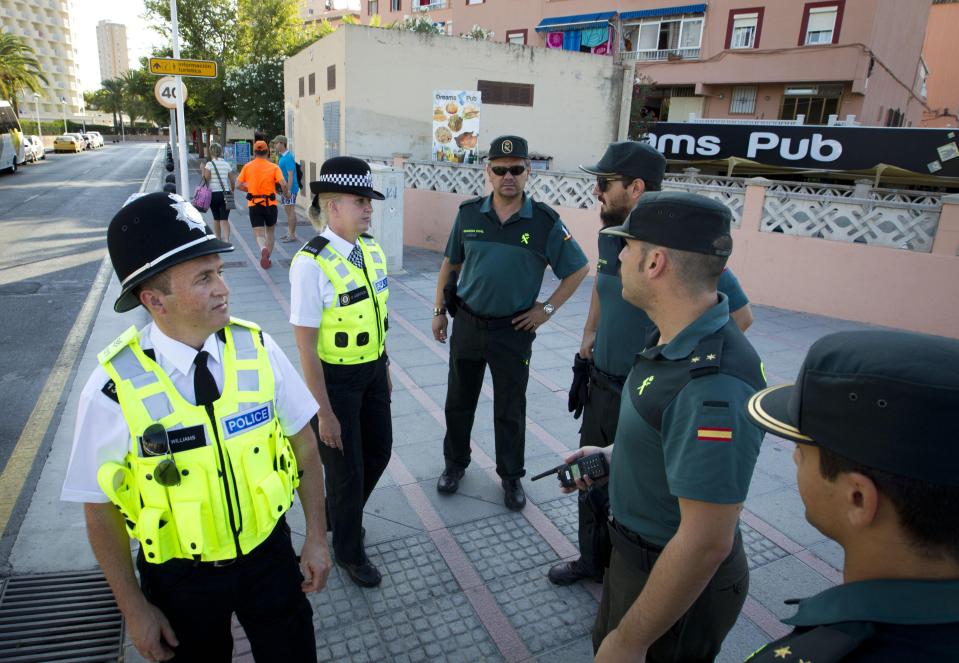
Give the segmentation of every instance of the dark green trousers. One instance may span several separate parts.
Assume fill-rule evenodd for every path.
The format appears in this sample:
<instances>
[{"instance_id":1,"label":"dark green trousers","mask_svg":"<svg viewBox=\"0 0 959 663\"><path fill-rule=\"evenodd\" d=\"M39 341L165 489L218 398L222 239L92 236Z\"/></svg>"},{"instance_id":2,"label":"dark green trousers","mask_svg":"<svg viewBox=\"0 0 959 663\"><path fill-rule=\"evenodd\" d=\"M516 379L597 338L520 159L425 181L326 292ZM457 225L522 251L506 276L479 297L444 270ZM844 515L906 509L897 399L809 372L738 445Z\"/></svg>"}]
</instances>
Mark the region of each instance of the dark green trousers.
<instances>
[{"instance_id":1,"label":"dark green trousers","mask_svg":"<svg viewBox=\"0 0 959 663\"><path fill-rule=\"evenodd\" d=\"M736 621L744 603L748 592L748 563L738 528L732 549L702 593L684 615L662 636L649 649L646 660L650 663L711 663L719 653L723 640ZM613 545L610 566L604 578L602 599L592 634L594 652L598 650L605 636L616 627L641 593L662 550L647 543L636 540L636 535L624 535L623 530L611 523L609 527Z\"/></svg>"},{"instance_id":2,"label":"dark green trousers","mask_svg":"<svg viewBox=\"0 0 959 663\"><path fill-rule=\"evenodd\" d=\"M529 364L535 332L515 331L506 319L495 325L484 325L461 310L454 319L450 342L450 359L445 413L447 432L444 441L444 457L447 468L465 469L470 463L470 437L477 404L487 364L492 375L494 398L494 421L496 468L498 475L506 480L525 476L525 436L526 390L529 378Z\"/></svg>"}]
</instances>

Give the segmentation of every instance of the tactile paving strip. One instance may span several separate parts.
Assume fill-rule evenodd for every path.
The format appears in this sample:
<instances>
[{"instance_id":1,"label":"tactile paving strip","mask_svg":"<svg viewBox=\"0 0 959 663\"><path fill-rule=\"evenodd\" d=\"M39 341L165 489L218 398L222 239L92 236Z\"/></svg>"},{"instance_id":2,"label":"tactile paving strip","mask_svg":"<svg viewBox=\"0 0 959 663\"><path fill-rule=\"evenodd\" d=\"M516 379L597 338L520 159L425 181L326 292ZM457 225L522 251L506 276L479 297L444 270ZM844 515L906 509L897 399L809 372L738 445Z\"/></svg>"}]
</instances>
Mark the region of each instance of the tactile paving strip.
<instances>
[{"instance_id":1,"label":"tactile paving strip","mask_svg":"<svg viewBox=\"0 0 959 663\"><path fill-rule=\"evenodd\" d=\"M510 575L557 561L558 557L556 553L523 516L517 513L493 516L450 528L452 534L484 582Z\"/></svg>"},{"instance_id":2,"label":"tactile paving strip","mask_svg":"<svg viewBox=\"0 0 959 663\"><path fill-rule=\"evenodd\" d=\"M374 616L406 609L428 600L450 595L461 590L452 573L438 550L425 533L368 547L367 552L371 560L379 569L383 577L382 584L377 588L367 591L365 595Z\"/></svg>"}]
</instances>

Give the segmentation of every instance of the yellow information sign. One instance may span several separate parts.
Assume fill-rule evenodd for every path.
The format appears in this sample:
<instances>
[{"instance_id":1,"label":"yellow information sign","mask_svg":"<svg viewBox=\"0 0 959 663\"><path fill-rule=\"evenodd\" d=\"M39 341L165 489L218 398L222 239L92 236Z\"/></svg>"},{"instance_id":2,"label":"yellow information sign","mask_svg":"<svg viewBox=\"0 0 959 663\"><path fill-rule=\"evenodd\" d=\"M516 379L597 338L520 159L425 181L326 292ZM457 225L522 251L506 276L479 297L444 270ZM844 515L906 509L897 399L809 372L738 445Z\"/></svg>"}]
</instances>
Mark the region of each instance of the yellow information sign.
<instances>
[{"instance_id":1,"label":"yellow information sign","mask_svg":"<svg viewBox=\"0 0 959 663\"><path fill-rule=\"evenodd\" d=\"M160 75L172 75L213 78L217 77L217 63L213 61L164 58L149 58L149 70L151 74Z\"/></svg>"}]
</instances>

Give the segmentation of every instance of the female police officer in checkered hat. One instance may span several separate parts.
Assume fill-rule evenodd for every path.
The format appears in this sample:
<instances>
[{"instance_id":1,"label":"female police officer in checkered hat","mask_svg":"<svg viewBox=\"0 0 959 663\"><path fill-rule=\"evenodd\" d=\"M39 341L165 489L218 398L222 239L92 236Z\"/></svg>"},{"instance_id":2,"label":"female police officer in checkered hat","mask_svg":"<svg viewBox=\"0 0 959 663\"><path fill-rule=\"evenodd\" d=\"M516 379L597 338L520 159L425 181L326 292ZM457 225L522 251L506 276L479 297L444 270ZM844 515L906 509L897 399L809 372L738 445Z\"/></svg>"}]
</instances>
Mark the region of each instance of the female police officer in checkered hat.
<instances>
[{"instance_id":1,"label":"female police officer in checkered hat","mask_svg":"<svg viewBox=\"0 0 959 663\"><path fill-rule=\"evenodd\" d=\"M389 461L392 444L389 365L386 350L388 281L385 254L369 233L373 200L383 200L385 196L374 190L370 168L364 161L351 157L335 157L323 163L319 180L309 184L314 195L310 219L321 233L305 244L295 256L291 268L291 315L304 376L319 405L318 430L320 449L329 485L329 519L333 532L334 559L358 586L378 586L382 577L367 557L363 545L362 515L364 506Z\"/></svg>"},{"instance_id":2,"label":"female police officer in checkered hat","mask_svg":"<svg viewBox=\"0 0 959 663\"><path fill-rule=\"evenodd\" d=\"M230 317L220 254L234 248L214 237L192 204L174 194L152 193L129 201L110 222L107 239L110 257L123 289L113 308L122 313L143 305L153 320L141 330L130 327L98 355L99 363L81 392L72 452L61 496L64 500L84 503L89 540L126 620L128 635L146 659L227 662L232 656L231 615L235 613L247 632L256 660L316 661L311 607L303 593L323 588L331 565L325 537L322 470L309 422L318 407L299 375L272 338L254 324ZM298 483L306 521L306 538L298 565L284 517ZM128 536L140 540L138 588L131 562Z\"/></svg>"}]
</instances>

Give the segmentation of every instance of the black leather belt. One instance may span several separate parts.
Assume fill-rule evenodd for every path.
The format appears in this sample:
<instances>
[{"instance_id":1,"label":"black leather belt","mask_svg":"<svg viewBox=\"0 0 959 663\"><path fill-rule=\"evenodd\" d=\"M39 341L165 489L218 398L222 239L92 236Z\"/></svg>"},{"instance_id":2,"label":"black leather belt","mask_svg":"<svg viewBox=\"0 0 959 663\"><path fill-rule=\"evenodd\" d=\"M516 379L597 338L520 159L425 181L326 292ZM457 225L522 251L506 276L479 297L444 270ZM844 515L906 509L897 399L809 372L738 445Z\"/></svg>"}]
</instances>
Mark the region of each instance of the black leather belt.
<instances>
[{"instance_id":1,"label":"black leather belt","mask_svg":"<svg viewBox=\"0 0 959 663\"><path fill-rule=\"evenodd\" d=\"M590 362L589 369L590 378L592 382L601 388L617 394L621 394L625 379L615 376L610 375L595 367L594 363Z\"/></svg>"},{"instance_id":2,"label":"black leather belt","mask_svg":"<svg viewBox=\"0 0 959 663\"><path fill-rule=\"evenodd\" d=\"M616 520L611 518L608 525L615 530L630 542L640 547L649 552L656 553L662 552L663 547L653 544L638 534L627 528Z\"/></svg>"},{"instance_id":3,"label":"black leather belt","mask_svg":"<svg viewBox=\"0 0 959 663\"><path fill-rule=\"evenodd\" d=\"M479 328L490 330L494 330L512 326L512 321L517 316L523 314L521 312L505 317L487 317L478 315L468 309L461 301L455 317L456 321L462 319Z\"/></svg>"}]
</instances>

